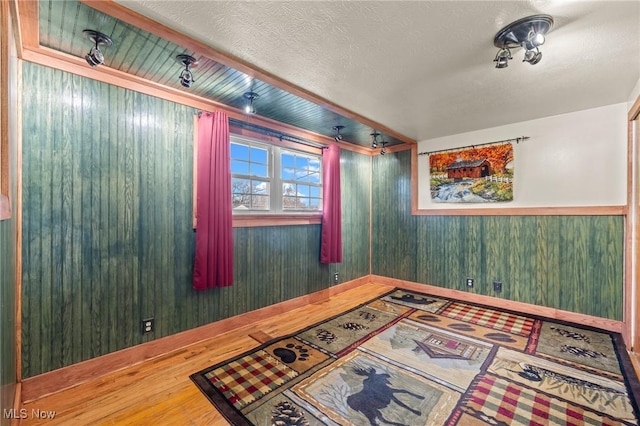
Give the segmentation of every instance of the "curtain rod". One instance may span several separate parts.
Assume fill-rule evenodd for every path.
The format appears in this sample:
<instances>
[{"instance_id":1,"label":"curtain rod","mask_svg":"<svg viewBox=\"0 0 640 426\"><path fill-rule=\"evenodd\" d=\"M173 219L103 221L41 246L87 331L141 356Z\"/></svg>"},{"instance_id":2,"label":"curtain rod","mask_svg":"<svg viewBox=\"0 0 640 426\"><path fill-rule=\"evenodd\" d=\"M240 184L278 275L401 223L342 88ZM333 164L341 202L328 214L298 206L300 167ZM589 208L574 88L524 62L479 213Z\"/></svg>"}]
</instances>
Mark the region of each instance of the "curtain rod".
<instances>
[{"instance_id":1,"label":"curtain rod","mask_svg":"<svg viewBox=\"0 0 640 426\"><path fill-rule=\"evenodd\" d=\"M328 146L305 140L282 132L278 132L268 128L229 117L229 124L249 130L252 130L265 135L278 138L281 141L285 140L319 149L328 149ZM204 113L200 111L196 114L200 117Z\"/></svg>"},{"instance_id":2,"label":"curtain rod","mask_svg":"<svg viewBox=\"0 0 640 426\"><path fill-rule=\"evenodd\" d=\"M515 141L517 143L528 139L531 137L525 136L519 137L490 142L479 144L444 149L433 151L427 151L418 153L418 155L429 155L442 152L453 151L471 147L472 148L489 145L504 143Z\"/></svg>"}]
</instances>

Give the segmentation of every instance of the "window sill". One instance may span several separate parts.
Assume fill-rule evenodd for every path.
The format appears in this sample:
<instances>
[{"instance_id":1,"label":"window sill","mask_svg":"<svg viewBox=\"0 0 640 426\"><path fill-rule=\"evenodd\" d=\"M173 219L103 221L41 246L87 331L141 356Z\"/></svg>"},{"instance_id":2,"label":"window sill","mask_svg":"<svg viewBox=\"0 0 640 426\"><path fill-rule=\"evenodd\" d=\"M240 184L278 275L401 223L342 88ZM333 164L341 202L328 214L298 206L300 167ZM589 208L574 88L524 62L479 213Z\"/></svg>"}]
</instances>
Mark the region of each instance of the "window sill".
<instances>
[{"instance_id":1,"label":"window sill","mask_svg":"<svg viewBox=\"0 0 640 426\"><path fill-rule=\"evenodd\" d=\"M321 224L322 218L322 213L303 213L301 214L235 214L233 217L233 227L248 227L271 226L304 225Z\"/></svg>"}]
</instances>

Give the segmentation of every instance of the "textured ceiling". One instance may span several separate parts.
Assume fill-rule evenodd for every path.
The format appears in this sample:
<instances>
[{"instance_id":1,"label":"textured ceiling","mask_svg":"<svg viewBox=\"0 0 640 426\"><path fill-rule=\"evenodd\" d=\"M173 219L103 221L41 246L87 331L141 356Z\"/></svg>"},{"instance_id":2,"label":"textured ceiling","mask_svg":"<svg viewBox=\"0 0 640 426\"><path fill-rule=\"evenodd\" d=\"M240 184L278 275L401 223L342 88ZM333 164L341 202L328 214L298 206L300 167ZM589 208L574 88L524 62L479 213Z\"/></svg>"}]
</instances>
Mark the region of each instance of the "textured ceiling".
<instances>
[{"instance_id":1,"label":"textured ceiling","mask_svg":"<svg viewBox=\"0 0 640 426\"><path fill-rule=\"evenodd\" d=\"M529 0L525 1L210 1L117 0L120 4L215 48L239 58L336 104L417 140L421 140L626 101L640 77L640 1ZM522 53L519 48L507 69L495 69L492 62L497 49L493 47L493 36L505 25L520 18L537 13L551 14L556 22L542 49L542 61L534 66L521 62Z\"/></svg>"}]
</instances>

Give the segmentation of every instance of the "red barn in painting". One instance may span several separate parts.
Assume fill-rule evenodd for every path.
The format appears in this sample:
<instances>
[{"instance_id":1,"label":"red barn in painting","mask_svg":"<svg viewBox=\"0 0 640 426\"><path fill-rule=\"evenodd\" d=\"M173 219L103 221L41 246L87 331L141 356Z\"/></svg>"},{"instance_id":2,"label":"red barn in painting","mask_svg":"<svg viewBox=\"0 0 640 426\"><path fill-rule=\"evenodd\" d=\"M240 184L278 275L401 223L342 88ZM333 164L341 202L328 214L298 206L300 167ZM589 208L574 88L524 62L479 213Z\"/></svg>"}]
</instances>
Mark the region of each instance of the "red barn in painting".
<instances>
[{"instance_id":1,"label":"red barn in painting","mask_svg":"<svg viewBox=\"0 0 640 426\"><path fill-rule=\"evenodd\" d=\"M485 159L469 160L462 160L458 159L458 160L446 167L447 173L447 177L452 179L473 178L479 178L491 175L491 169L489 161Z\"/></svg>"}]
</instances>

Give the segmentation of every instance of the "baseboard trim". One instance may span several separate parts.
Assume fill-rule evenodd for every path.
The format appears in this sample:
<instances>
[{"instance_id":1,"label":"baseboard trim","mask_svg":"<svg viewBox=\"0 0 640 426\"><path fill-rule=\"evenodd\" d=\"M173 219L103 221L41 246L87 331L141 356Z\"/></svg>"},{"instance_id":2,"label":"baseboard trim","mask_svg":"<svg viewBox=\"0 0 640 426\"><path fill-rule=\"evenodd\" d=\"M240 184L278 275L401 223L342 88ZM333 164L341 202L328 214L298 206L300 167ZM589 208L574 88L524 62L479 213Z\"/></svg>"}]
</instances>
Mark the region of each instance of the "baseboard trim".
<instances>
[{"instance_id":1,"label":"baseboard trim","mask_svg":"<svg viewBox=\"0 0 640 426\"><path fill-rule=\"evenodd\" d=\"M438 296L446 297L494 307L523 313L532 315L536 315L553 319L581 324L617 333L622 333L624 324L623 322L572 312L520 302L503 299L490 296L479 295L457 290L447 289L426 284L392 278L376 275L371 275L372 282L400 288L432 294Z\"/></svg>"},{"instance_id":2,"label":"baseboard trim","mask_svg":"<svg viewBox=\"0 0 640 426\"><path fill-rule=\"evenodd\" d=\"M341 293L371 282L371 277L367 275L360 278L336 285L326 289L222 320L134 346L55 370L25 379L21 382L22 386L21 402L26 403L63 390L69 389L96 377L100 377L148 360L183 348L193 344L282 313L307 305L321 302Z\"/></svg>"}]
</instances>

